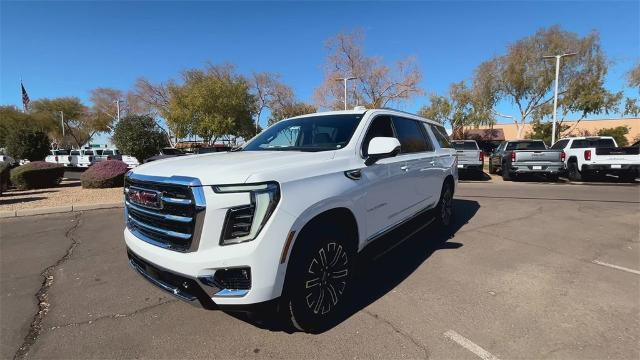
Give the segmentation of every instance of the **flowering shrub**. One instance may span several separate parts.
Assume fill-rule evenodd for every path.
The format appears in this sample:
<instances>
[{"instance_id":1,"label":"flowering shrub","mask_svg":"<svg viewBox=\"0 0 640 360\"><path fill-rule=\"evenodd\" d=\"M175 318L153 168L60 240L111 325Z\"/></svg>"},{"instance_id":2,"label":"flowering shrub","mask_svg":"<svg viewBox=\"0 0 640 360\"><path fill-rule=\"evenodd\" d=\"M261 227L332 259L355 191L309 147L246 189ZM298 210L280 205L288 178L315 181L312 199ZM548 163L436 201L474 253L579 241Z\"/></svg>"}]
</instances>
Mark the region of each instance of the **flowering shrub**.
<instances>
[{"instance_id":1,"label":"flowering shrub","mask_svg":"<svg viewBox=\"0 0 640 360\"><path fill-rule=\"evenodd\" d=\"M35 161L15 168L10 173L10 179L12 184L20 190L25 190L42 188L53 187L59 184L64 174L64 167L60 165L41 161Z\"/></svg>"},{"instance_id":2,"label":"flowering shrub","mask_svg":"<svg viewBox=\"0 0 640 360\"><path fill-rule=\"evenodd\" d=\"M124 184L124 176L128 170L127 164L119 160L106 160L92 166L83 173L81 177L81 183L83 188L103 188L122 187Z\"/></svg>"}]
</instances>

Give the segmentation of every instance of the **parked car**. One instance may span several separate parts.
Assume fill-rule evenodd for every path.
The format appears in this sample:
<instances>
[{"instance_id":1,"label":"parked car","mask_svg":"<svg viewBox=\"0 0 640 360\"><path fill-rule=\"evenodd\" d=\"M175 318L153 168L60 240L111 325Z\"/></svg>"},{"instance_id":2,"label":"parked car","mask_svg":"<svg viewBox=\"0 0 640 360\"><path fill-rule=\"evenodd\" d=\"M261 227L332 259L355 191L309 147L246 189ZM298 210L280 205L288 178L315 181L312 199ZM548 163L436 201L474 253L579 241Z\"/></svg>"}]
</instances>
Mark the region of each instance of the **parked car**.
<instances>
[{"instance_id":1,"label":"parked car","mask_svg":"<svg viewBox=\"0 0 640 360\"><path fill-rule=\"evenodd\" d=\"M182 150L174 148L164 148L162 149L161 149L159 154L151 157L144 160L144 163L175 157L179 156L183 156L188 155L182 151Z\"/></svg>"},{"instance_id":2,"label":"parked car","mask_svg":"<svg viewBox=\"0 0 640 360\"><path fill-rule=\"evenodd\" d=\"M213 156L192 156L148 163L132 170L125 179L125 239L130 265L146 279L182 300L209 308L239 311L255 311L258 307L278 309L280 316L301 331L318 331L336 319L347 304L345 297L351 288L356 257L365 247L392 230L421 214L432 217L436 223L446 227L452 223L453 197L457 182L455 150L450 148L443 125L409 114L385 109L343 111L311 114L281 121L268 128L237 151Z\"/></svg>"},{"instance_id":3,"label":"parked car","mask_svg":"<svg viewBox=\"0 0 640 360\"><path fill-rule=\"evenodd\" d=\"M13 168L14 167L18 165L17 161L12 157L8 155L0 154L0 161L9 163L9 166Z\"/></svg>"},{"instance_id":4,"label":"parked car","mask_svg":"<svg viewBox=\"0 0 640 360\"><path fill-rule=\"evenodd\" d=\"M507 181L522 174L534 174L543 175L552 180L557 180L564 169L565 154L562 150L548 149L542 140L513 140L502 142L498 147L495 152L491 154L489 162L489 172L493 174L500 172L502 176L503 180Z\"/></svg>"},{"instance_id":5,"label":"parked car","mask_svg":"<svg viewBox=\"0 0 640 360\"><path fill-rule=\"evenodd\" d=\"M67 167L71 167L70 154L69 150L61 149L57 149L55 150L51 149L49 155L45 157L45 161L51 163L59 164Z\"/></svg>"},{"instance_id":6,"label":"parked car","mask_svg":"<svg viewBox=\"0 0 640 360\"><path fill-rule=\"evenodd\" d=\"M216 143L216 145L208 147L200 147L195 150L195 154L204 154L218 152L226 152L231 150L232 148L228 146L224 145L217 145Z\"/></svg>"},{"instance_id":7,"label":"parked car","mask_svg":"<svg viewBox=\"0 0 640 360\"><path fill-rule=\"evenodd\" d=\"M475 140L455 140L451 143L456 150L456 154L458 161L457 167L459 171L464 171L483 172L484 154Z\"/></svg>"},{"instance_id":8,"label":"parked car","mask_svg":"<svg viewBox=\"0 0 640 360\"><path fill-rule=\"evenodd\" d=\"M71 150L69 156L70 167L83 168L87 168L94 163L94 158L96 155L95 150L91 149L81 149L77 150Z\"/></svg>"},{"instance_id":9,"label":"parked car","mask_svg":"<svg viewBox=\"0 0 640 360\"><path fill-rule=\"evenodd\" d=\"M599 136L595 137L576 137L564 138L556 142L551 149L562 150L566 153L565 163L569 179L575 181L588 180L599 174L609 174L616 175L626 181L635 182L636 178L640 177L640 147L636 146L624 147L618 147L614 138L607 136Z\"/></svg>"},{"instance_id":10,"label":"parked car","mask_svg":"<svg viewBox=\"0 0 640 360\"><path fill-rule=\"evenodd\" d=\"M96 151L96 156L93 163L101 162L107 160L119 160L125 162L130 169L139 165L139 161L135 157L128 155L122 155L118 149L101 149Z\"/></svg>"}]
</instances>

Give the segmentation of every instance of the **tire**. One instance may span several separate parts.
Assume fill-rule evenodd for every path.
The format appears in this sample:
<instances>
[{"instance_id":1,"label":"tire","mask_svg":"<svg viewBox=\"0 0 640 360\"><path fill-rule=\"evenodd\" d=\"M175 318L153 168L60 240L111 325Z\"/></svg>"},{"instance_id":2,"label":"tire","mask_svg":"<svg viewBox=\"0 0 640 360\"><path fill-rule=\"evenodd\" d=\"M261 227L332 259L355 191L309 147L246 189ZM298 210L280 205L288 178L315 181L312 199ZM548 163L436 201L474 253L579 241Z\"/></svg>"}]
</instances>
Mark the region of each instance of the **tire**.
<instances>
[{"instance_id":1,"label":"tire","mask_svg":"<svg viewBox=\"0 0 640 360\"><path fill-rule=\"evenodd\" d=\"M353 239L349 239L348 232L331 224L330 226L315 226L302 234L296 242L305 246L294 249L287 272L287 276L283 296L282 309L289 323L294 329L310 333L320 333L330 328L340 320L348 304L348 292L354 268L356 251Z\"/></svg>"},{"instance_id":2,"label":"tire","mask_svg":"<svg viewBox=\"0 0 640 360\"><path fill-rule=\"evenodd\" d=\"M501 169L501 173L503 181L511 181L512 179L512 177L510 173L507 169L506 164L503 163Z\"/></svg>"},{"instance_id":3,"label":"tire","mask_svg":"<svg viewBox=\"0 0 640 360\"><path fill-rule=\"evenodd\" d=\"M577 164L577 162L570 162L568 163L567 174L569 180L574 181L582 181L582 175L579 170Z\"/></svg>"},{"instance_id":4,"label":"tire","mask_svg":"<svg viewBox=\"0 0 640 360\"><path fill-rule=\"evenodd\" d=\"M440 198L437 206L436 207L435 218L435 222L438 227L443 228L447 228L451 226L453 218L453 187L451 183L445 182L442 189Z\"/></svg>"},{"instance_id":5,"label":"tire","mask_svg":"<svg viewBox=\"0 0 640 360\"><path fill-rule=\"evenodd\" d=\"M489 161L489 174L495 174L495 170L491 161Z\"/></svg>"}]
</instances>

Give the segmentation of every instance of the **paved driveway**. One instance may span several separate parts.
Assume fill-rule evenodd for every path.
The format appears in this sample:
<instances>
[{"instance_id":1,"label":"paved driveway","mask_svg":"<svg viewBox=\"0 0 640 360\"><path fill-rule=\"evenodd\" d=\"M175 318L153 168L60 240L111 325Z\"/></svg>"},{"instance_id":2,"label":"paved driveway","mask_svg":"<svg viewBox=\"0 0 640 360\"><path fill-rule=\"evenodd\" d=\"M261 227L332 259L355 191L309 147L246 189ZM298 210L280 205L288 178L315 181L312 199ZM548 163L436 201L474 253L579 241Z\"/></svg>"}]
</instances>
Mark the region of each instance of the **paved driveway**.
<instances>
[{"instance_id":1,"label":"paved driveway","mask_svg":"<svg viewBox=\"0 0 640 360\"><path fill-rule=\"evenodd\" d=\"M452 238L427 227L383 255L381 246L367 250L368 261L360 268L352 315L334 328L320 335L290 334L274 329L265 329L222 312L209 312L181 303L142 280L127 267L122 235L122 211L114 210L10 219L0 221L0 306L2 358L55 358L408 358L471 359L551 358L638 359L640 355L640 267L639 230L640 188L634 185L614 184L573 185L569 184L503 183L498 181L459 184L456 203L457 221ZM413 231L409 225L383 241L391 244ZM36 293L41 301L39 316ZM44 284L42 274L50 278Z\"/></svg>"}]
</instances>

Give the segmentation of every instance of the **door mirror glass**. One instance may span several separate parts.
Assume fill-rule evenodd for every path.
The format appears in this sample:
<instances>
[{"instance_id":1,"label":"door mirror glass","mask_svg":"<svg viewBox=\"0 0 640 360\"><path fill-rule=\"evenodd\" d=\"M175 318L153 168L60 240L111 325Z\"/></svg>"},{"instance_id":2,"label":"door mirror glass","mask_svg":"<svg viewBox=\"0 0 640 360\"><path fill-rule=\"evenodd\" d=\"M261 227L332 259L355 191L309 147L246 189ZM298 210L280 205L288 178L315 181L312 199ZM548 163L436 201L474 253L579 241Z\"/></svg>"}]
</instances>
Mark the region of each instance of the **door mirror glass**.
<instances>
[{"instance_id":1,"label":"door mirror glass","mask_svg":"<svg viewBox=\"0 0 640 360\"><path fill-rule=\"evenodd\" d=\"M400 143L398 139L393 137L374 137L370 142L368 148L368 156L365 162L366 165L372 165L377 161L384 158L393 157L397 155L400 151Z\"/></svg>"}]
</instances>

